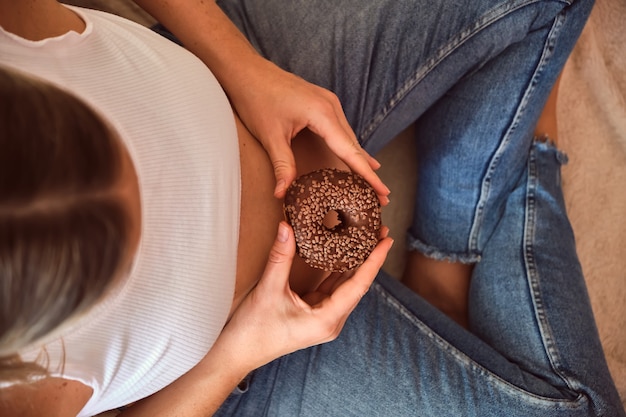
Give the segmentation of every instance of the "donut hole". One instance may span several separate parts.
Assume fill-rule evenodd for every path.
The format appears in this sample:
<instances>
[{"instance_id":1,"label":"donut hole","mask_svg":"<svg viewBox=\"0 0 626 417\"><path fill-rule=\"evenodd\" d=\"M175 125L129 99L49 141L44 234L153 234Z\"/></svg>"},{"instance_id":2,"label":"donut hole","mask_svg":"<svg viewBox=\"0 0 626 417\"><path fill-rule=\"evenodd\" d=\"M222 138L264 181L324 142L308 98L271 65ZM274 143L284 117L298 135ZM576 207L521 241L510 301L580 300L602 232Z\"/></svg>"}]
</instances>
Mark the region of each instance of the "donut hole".
<instances>
[{"instance_id":1,"label":"donut hole","mask_svg":"<svg viewBox=\"0 0 626 417\"><path fill-rule=\"evenodd\" d=\"M329 210L326 214L323 219L322 223L326 229L332 230L342 225L343 223L343 218L342 214L338 211L334 210Z\"/></svg>"}]
</instances>

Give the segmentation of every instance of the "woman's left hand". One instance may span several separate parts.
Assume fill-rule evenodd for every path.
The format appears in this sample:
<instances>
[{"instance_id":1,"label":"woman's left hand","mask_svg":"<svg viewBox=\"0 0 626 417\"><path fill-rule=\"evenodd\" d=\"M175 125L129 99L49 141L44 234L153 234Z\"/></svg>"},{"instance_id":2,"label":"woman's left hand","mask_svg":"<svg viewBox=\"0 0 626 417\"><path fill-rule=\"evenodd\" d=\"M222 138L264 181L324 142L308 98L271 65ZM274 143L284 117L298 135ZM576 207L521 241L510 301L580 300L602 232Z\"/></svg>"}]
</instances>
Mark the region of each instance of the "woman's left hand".
<instances>
[{"instance_id":1,"label":"woman's left hand","mask_svg":"<svg viewBox=\"0 0 626 417\"><path fill-rule=\"evenodd\" d=\"M264 60L254 66L254 70L249 76L249 89L239 94L231 90L229 96L239 115L250 131L262 144L268 153L273 165L276 179L275 197L284 197L287 188L296 177L296 165L291 145L292 140L302 129L308 129L323 139L329 148L334 153L354 171L364 177L377 193L383 205L388 203L389 190L374 171L381 165L361 147L345 116L340 102L336 95L328 90L312 84L293 74L279 68L272 63Z\"/></svg>"}]
</instances>

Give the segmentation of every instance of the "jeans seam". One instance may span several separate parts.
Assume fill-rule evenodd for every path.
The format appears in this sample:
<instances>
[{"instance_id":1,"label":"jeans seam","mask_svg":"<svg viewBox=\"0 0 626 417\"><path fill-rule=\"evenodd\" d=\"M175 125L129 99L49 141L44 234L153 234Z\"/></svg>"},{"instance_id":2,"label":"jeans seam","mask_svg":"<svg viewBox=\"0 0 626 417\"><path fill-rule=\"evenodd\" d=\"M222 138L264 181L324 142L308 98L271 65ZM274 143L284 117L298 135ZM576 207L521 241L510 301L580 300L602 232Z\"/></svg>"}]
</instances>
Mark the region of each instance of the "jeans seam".
<instances>
[{"instance_id":1,"label":"jeans seam","mask_svg":"<svg viewBox=\"0 0 626 417\"><path fill-rule=\"evenodd\" d=\"M360 135L362 146L365 147L369 141L372 133L393 110L409 93L422 80L440 63L467 41L483 30L507 15L519 9L534 3L538 3L544 0L519 0L515 2L501 4L485 13L474 25L462 31L442 47L403 84L389 100L385 106L375 115L364 129ZM559 1L567 3L566 1L558 0Z\"/></svg>"},{"instance_id":2,"label":"jeans seam","mask_svg":"<svg viewBox=\"0 0 626 417\"><path fill-rule=\"evenodd\" d=\"M560 13L555 18L551 29L546 38L545 44L540 58L518 107L510 125L503 137L489 164L485 175L483 179L481 189L468 239L468 247L470 251L474 251L480 253L479 248L479 237L485 214L485 208L491 195L491 184L493 176L499 166L502 154L504 154L513 134L518 126L526 110L544 69L552 56L554 51L554 45L560 29L563 25L564 13Z\"/></svg>"},{"instance_id":3,"label":"jeans seam","mask_svg":"<svg viewBox=\"0 0 626 417\"><path fill-rule=\"evenodd\" d=\"M524 261L528 283L538 328L543 342L546 355L550 363L552 369L567 386L570 390L575 391L575 389L570 383L567 377L560 371L561 367L560 354L554 340L554 333L547 318L541 290L540 279L539 273L535 259L534 252L535 233L537 225L537 219L536 192L539 180L538 176L536 151L534 147L530 155L528 165L527 192L525 210L523 247Z\"/></svg>"}]
</instances>

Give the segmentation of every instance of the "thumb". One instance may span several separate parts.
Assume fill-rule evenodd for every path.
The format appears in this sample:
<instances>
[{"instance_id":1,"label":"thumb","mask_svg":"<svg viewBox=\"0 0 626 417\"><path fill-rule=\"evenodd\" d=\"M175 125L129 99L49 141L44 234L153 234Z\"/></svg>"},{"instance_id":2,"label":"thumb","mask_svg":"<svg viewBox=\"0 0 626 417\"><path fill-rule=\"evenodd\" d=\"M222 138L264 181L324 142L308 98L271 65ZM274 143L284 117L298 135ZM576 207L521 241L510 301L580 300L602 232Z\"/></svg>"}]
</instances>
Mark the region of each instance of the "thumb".
<instances>
[{"instance_id":1,"label":"thumb","mask_svg":"<svg viewBox=\"0 0 626 417\"><path fill-rule=\"evenodd\" d=\"M276 286L283 287L288 280L292 263L295 253L295 240L292 229L285 221L280 221L276 238L270 251L267 264L261 281L267 286Z\"/></svg>"},{"instance_id":2,"label":"thumb","mask_svg":"<svg viewBox=\"0 0 626 417\"><path fill-rule=\"evenodd\" d=\"M283 198L286 192L287 187L292 183L296 176L296 164L292 149L287 143L280 141L276 146L268 150L268 153L273 165L276 182L274 193L275 198Z\"/></svg>"}]
</instances>

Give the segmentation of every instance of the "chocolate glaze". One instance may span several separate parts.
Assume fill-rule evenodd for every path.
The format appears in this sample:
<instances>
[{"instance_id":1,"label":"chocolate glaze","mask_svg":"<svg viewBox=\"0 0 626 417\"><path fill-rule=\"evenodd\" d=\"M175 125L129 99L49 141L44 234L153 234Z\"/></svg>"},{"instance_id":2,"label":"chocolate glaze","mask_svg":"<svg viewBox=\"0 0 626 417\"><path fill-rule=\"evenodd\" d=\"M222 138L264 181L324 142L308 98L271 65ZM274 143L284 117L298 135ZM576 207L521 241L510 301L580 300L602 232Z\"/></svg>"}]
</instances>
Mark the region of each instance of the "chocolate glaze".
<instances>
[{"instance_id":1,"label":"chocolate glaze","mask_svg":"<svg viewBox=\"0 0 626 417\"><path fill-rule=\"evenodd\" d=\"M301 176L295 180L287 190L284 203L285 216L294 230L298 253L310 266L328 271L341 272L354 268L362 264L374 248L379 240L381 224L381 206L375 191L359 174L333 169L322 169ZM341 223L330 229L323 224L325 216L329 211L336 211Z\"/></svg>"}]
</instances>

